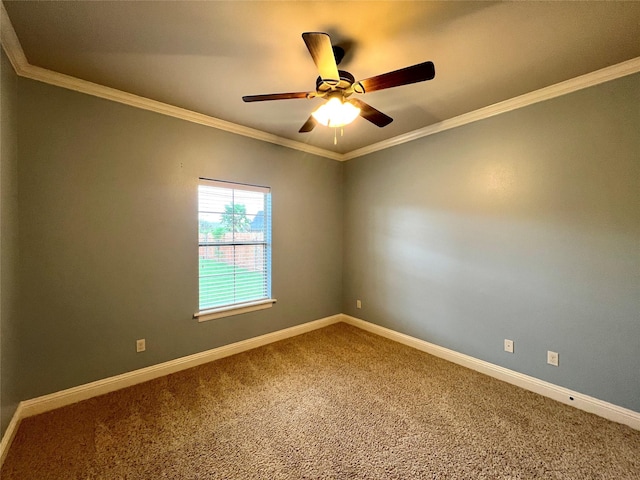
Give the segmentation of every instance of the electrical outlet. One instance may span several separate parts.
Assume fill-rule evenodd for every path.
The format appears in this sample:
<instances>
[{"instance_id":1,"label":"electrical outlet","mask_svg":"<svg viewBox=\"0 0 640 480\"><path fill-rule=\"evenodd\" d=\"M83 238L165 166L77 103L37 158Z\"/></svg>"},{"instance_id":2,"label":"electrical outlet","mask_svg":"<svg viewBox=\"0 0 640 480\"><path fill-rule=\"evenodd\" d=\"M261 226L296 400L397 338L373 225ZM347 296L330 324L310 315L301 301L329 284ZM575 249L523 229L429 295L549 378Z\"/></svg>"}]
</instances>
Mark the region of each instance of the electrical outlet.
<instances>
[{"instance_id":1,"label":"electrical outlet","mask_svg":"<svg viewBox=\"0 0 640 480\"><path fill-rule=\"evenodd\" d=\"M504 351L511 353L515 352L514 351L514 342L511 340L505 339L504 342Z\"/></svg>"},{"instance_id":2,"label":"electrical outlet","mask_svg":"<svg viewBox=\"0 0 640 480\"><path fill-rule=\"evenodd\" d=\"M559 354L556 352L548 351L547 354L547 363L554 366L559 366Z\"/></svg>"},{"instance_id":3,"label":"electrical outlet","mask_svg":"<svg viewBox=\"0 0 640 480\"><path fill-rule=\"evenodd\" d=\"M357 299L359 300L356 300L356 307L357 309L361 309L362 308L362 304L361 300Z\"/></svg>"},{"instance_id":4,"label":"electrical outlet","mask_svg":"<svg viewBox=\"0 0 640 480\"><path fill-rule=\"evenodd\" d=\"M136 351L137 353L144 352L146 349L146 343L145 339L138 339L140 340L136 340Z\"/></svg>"}]
</instances>

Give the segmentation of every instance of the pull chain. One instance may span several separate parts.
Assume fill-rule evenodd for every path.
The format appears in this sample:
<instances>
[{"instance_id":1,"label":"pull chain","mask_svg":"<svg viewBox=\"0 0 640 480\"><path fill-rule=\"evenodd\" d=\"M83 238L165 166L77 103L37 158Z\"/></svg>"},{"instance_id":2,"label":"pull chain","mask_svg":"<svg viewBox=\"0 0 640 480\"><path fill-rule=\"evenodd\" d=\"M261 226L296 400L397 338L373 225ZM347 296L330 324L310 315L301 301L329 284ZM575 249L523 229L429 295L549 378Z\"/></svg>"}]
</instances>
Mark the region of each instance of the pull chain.
<instances>
[{"instance_id":1,"label":"pull chain","mask_svg":"<svg viewBox=\"0 0 640 480\"><path fill-rule=\"evenodd\" d=\"M337 128L334 128L334 145L337 145Z\"/></svg>"}]
</instances>

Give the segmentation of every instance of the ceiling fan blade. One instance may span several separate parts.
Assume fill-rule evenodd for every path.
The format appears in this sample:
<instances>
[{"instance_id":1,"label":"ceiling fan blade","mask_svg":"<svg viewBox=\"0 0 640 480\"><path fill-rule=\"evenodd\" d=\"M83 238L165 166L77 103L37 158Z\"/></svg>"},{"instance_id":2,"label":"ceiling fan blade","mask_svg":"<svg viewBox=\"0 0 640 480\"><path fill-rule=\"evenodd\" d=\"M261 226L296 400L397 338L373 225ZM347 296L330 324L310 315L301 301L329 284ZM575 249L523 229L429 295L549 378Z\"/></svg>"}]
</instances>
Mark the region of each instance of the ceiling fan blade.
<instances>
[{"instance_id":1,"label":"ceiling fan blade","mask_svg":"<svg viewBox=\"0 0 640 480\"><path fill-rule=\"evenodd\" d=\"M364 88L365 93L424 81L433 79L435 76L435 68L433 62L429 61L422 63L362 80L359 82Z\"/></svg>"},{"instance_id":2,"label":"ceiling fan blade","mask_svg":"<svg viewBox=\"0 0 640 480\"><path fill-rule=\"evenodd\" d=\"M308 92L293 92L291 93L281 93L271 94L255 95L243 96L242 98L244 102L268 101L272 100L295 99L308 98Z\"/></svg>"},{"instance_id":3,"label":"ceiling fan blade","mask_svg":"<svg viewBox=\"0 0 640 480\"><path fill-rule=\"evenodd\" d=\"M317 123L317 122L313 116L310 116L303 126L300 128L299 133L305 133L309 132L313 130Z\"/></svg>"},{"instance_id":4,"label":"ceiling fan blade","mask_svg":"<svg viewBox=\"0 0 640 480\"><path fill-rule=\"evenodd\" d=\"M340 78L329 35L325 33L315 32L307 32L302 34L303 39L323 80L329 82L339 83Z\"/></svg>"},{"instance_id":5,"label":"ceiling fan blade","mask_svg":"<svg viewBox=\"0 0 640 480\"><path fill-rule=\"evenodd\" d=\"M352 98L348 100L351 104L361 109L360 116L381 128L391 123L394 120L390 117L364 102L358 99Z\"/></svg>"}]
</instances>

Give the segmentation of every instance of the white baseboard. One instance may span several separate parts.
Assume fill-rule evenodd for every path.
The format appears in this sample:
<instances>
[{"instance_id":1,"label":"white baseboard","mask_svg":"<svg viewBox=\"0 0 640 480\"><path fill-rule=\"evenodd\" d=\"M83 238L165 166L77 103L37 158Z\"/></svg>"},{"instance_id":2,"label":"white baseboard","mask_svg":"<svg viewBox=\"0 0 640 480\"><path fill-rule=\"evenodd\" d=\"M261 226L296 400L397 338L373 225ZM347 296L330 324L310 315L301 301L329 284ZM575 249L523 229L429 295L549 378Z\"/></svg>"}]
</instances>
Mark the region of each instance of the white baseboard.
<instances>
[{"instance_id":1,"label":"white baseboard","mask_svg":"<svg viewBox=\"0 0 640 480\"><path fill-rule=\"evenodd\" d=\"M23 418L21 405L19 404L0 442L0 468L2 467L10 446L17 432L20 421Z\"/></svg>"},{"instance_id":2,"label":"white baseboard","mask_svg":"<svg viewBox=\"0 0 640 480\"><path fill-rule=\"evenodd\" d=\"M340 321L341 317L340 314L274 332L173 360L130 372L47 395L21 402L23 418L35 415L91 398L118 390L220 359L278 341L312 331Z\"/></svg>"},{"instance_id":3,"label":"white baseboard","mask_svg":"<svg viewBox=\"0 0 640 480\"><path fill-rule=\"evenodd\" d=\"M204 364L219 359L328 326L339 322L343 322L400 343L474 370L509 383L605 418L640 430L640 413L507 369L371 323L345 314L339 314L238 342L159 364L36 398L20 402L0 443L0 468L3 463L22 419L91 398Z\"/></svg>"},{"instance_id":4,"label":"white baseboard","mask_svg":"<svg viewBox=\"0 0 640 480\"><path fill-rule=\"evenodd\" d=\"M21 402L18 407L0 443L0 467L1 467L22 419L128 387L210 362L216 360L318 329L341 321L343 317L339 314L274 332L177 359L68 389Z\"/></svg>"},{"instance_id":5,"label":"white baseboard","mask_svg":"<svg viewBox=\"0 0 640 480\"><path fill-rule=\"evenodd\" d=\"M565 388L476 358L385 328L348 315L343 314L340 319L346 323L397 342L425 352L479 372L582 410L600 416L609 420L627 425L640 431L640 413Z\"/></svg>"}]
</instances>

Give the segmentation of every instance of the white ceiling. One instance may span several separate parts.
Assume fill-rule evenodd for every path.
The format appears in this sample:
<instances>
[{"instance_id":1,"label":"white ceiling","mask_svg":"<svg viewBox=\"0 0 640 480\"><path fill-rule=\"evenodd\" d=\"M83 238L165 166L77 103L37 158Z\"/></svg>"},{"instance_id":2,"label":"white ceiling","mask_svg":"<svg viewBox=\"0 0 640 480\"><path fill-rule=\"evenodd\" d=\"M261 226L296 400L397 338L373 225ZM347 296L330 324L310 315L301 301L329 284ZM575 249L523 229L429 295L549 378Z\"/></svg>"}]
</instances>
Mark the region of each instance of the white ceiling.
<instances>
[{"instance_id":1,"label":"white ceiling","mask_svg":"<svg viewBox=\"0 0 640 480\"><path fill-rule=\"evenodd\" d=\"M640 56L640 2L569 2L331 1L109 1L52 2L4 0L4 5L29 64L151 99L334 152L345 153L412 132L439 122ZM322 100L287 100L244 104L242 95L314 90L317 72L301 37L303 31L328 31L334 44L342 45L348 50L340 67L360 79L430 60L436 65L435 80L366 94L360 98L395 119L388 127L380 128L360 118L346 128L344 134L334 146L332 129L319 126L311 133L302 134L297 131Z\"/></svg>"}]
</instances>

